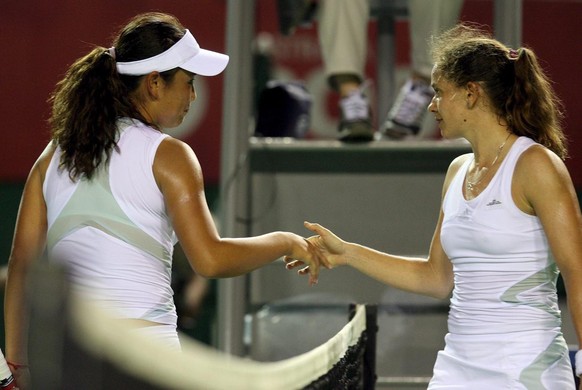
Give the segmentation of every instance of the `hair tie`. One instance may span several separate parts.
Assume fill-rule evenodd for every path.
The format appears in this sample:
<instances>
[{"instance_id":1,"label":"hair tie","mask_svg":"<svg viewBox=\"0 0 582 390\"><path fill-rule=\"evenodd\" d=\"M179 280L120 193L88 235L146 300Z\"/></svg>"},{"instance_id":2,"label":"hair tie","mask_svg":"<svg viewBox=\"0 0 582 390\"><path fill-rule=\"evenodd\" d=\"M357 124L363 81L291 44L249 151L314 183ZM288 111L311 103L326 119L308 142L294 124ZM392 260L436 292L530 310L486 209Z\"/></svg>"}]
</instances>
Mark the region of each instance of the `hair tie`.
<instances>
[{"instance_id":1,"label":"hair tie","mask_svg":"<svg viewBox=\"0 0 582 390\"><path fill-rule=\"evenodd\" d=\"M114 61L116 58L115 47L111 47L107 50L108 54L113 58Z\"/></svg>"},{"instance_id":2,"label":"hair tie","mask_svg":"<svg viewBox=\"0 0 582 390\"><path fill-rule=\"evenodd\" d=\"M514 60L519 58L519 51L514 49L510 49L509 52L509 58Z\"/></svg>"}]
</instances>

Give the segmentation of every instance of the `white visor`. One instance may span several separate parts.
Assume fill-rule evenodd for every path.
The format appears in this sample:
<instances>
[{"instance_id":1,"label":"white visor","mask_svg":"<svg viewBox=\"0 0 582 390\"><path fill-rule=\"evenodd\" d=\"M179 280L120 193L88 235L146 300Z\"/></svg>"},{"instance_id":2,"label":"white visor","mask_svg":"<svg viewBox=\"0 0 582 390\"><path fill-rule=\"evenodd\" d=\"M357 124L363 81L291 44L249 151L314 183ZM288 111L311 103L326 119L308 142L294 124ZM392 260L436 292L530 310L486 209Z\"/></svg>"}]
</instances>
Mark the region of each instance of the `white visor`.
<instances>
[{"instance_id":1,"label":"white visor","mask_svg":"<svg viewBox=\"0 0 582 390\"><path fill-rule=\"evenodd\" d=\"M120 74L137 76L148 74L153 71L162 72L170 70L178 67L193 73L204 76L213 76L222 72L225 68L229 60L227 55L203 49L201 49L194 37L187 29L185 35L169 49L155 56L141 60L128 62L117 62L117 69Z\"/></svg>"}]
</instances>

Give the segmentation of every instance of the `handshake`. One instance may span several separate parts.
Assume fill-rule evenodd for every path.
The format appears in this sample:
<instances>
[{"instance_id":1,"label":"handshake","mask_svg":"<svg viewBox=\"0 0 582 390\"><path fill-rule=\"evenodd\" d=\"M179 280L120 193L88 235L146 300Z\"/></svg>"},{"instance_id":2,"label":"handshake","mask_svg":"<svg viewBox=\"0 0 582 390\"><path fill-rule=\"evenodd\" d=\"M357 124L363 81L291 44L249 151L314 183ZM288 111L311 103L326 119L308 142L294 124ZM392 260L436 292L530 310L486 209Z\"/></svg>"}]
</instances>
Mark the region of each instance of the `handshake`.
<instances>
[{"instance_id":1,"label":"handshake","mask_svg":"<svg viewBox=\"0 0 582 390\"><path fill-rule=\"evenodd\" d=\"M337 266L346 264L346 250L348 244L326 228L316 223L304 222L304 226L315 234L311 237L294 242L292 253L284 257L286 268L290 270L298 268L298 275L309 275L309 281L310 285L314 285L318 282L320 267L331 269Z\"/></svg>"}]
</instances>

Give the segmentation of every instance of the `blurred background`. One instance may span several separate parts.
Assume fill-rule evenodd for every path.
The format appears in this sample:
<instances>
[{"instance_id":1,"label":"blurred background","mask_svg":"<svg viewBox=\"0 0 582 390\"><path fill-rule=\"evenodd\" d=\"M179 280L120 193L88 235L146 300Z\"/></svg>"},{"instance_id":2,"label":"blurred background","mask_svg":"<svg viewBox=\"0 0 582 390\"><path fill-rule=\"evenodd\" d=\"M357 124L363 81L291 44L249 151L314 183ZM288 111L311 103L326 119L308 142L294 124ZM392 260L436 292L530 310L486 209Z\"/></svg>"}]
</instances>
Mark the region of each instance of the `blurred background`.
<instances>
[{"instance_id":1,"label":"blurred background","mask_svg":"<svg viewBox=\"0 0 582 390\"><path fill-rule=\"evenodd\" d=\"M8 258L19 200L28 171L49 140L47 121L50 111L47 99L69 65L96 45L109 47L113 33L131 17L138 13L149 11L162 11L176 15L204 48L226 52L227 12L228 2L224 0L129 0L121 1L21 0L0 2L0 47L2 51L0 66L0 116L4 117L0 131L0 264L5 264ZM582 78L577 73L582 67L582 45L579 40L582 33L582 0L522 0L522 43L536 51L565 106L565 129L569 142L571 156L566 162L580 197L582 188ZM313 103L307 139L334 138L338 118L337 99L325 83L315 25L304 26L290 36L279 34L276 0L256 0L255 17L255 94L259 95L261 87L268 78L299 80L305 84L312 95ZM205 177L208 202L212 209L216 209L220 186L222 127L225 78L223 74L212 78L198 77L196 83L198 99L184 124L168 132L191 145L200 160ZM182 324L188 333L202 342L212 344L216 318L216 283L204 281L202 292L190 292L200 307L187 309L191 318ZM396 80L408 72L410 42L407 21L404 16L396 22ZM460 19L493 26L493 0L465 0ZM377 68L376 47L377 33L376 22L372 17L369 27L369 44L366 71L371 80L376 77ZM183 301L191 275L187 265L177 267L176 298ZM250 117L248 123L241 123L240 132L248 132L252 122ZM0 346L4 348L3 326L1 321ZM382 122L384 113L379 113L374 120ZM176 263L184 262L178 250ZM372 84L371 96L378 93Z\"/></svg>"}]
</instances>

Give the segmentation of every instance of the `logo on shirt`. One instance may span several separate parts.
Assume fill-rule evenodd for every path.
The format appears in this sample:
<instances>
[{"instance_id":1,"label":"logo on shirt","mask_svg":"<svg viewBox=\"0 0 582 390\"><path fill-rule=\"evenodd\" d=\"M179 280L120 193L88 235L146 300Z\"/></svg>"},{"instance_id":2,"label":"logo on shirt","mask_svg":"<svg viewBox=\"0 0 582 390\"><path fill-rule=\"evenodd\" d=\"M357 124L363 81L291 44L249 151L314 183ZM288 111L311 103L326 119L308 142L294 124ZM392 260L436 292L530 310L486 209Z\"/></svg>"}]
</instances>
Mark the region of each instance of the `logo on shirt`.
<instances>
[{"instance_id":1,"label":"logo on shirt","mask_svg":"<svg viewBox=\"0 0 582 390\"><path fill-rule=\"evenodd\" d=\"M495 199L491 200L488 204L487 202L486 206L493 206L502 204L503 203Z\"/></svg>"}]
</instances>

